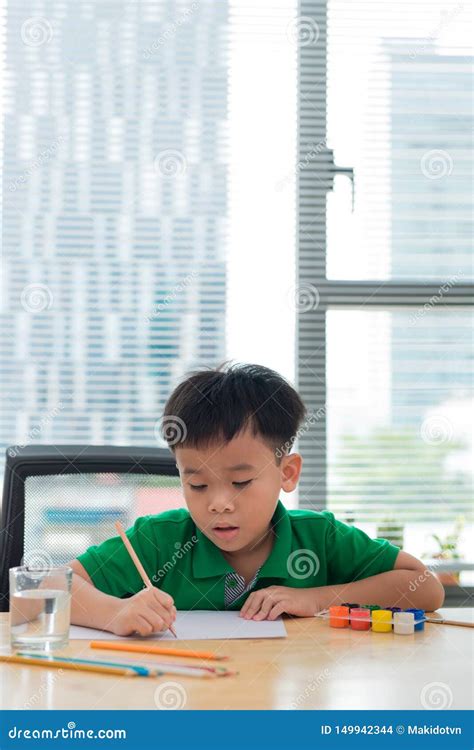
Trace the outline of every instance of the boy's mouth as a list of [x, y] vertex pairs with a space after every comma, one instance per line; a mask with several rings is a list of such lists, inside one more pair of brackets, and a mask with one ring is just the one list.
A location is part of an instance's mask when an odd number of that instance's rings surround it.
[[227, 524], [217, 524], [213, 527], [213, 531], [217, 537], [223, 540], [229, 541], [235, 538], [239, 531], [239, 527]]

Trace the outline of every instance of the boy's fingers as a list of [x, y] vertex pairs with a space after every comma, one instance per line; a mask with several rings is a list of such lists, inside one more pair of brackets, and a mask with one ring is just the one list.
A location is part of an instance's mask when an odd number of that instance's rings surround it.
[[168, 624], [165, 618], [150, 608], [148, 608], [139, 614], [143, 617], [149, 622], [152, 628], [151, 632], [160, 631], [167, 628]]
[[251, 595], [252, 601], [249, 606], [244, 616], [248, 618], [253, 617], [260, 608], [262, 602], [265, 596], [263, 592], [257, 592]]
[[274, 605], [269, 614], [267, 618], [269, 620], [274, 620], [279, 616], [285, 612], [286, 608], [286, 606], [284, 602], [281, 601]]
[[154, 594], [155, 599], [157, 600], [166, 607], [170, 608], [174, 605], [174, 601], [172, 597], [166, 593], [154, 587], [152, 590]]
[[266, 618], [274, 605], [275, 605], [275, 600], [270, 593], [268, 596], [264, 600], [261, 605], [260, 609], [254, 617], [255, 620], [262, 620]]
[[241, 610], [241, 614], [244, 618], [245, 617], [247, 616], [250, 608], [253, 604], [255, 600], [255, 594], [250, 594]]
[[159, 617], [161, 621], [165, 623], [167, 627], [173, 622], [174, 618], [173, 614], [159, 603], [152, 601], [146, 609], [144, 613], [146, 617], [150, 613], [155, 617]]
[[150, 635], [153, 631], [153, 627], [144, 616], [140, 615], [136, 615], [135, 626], [135, 631], [143, 636]]
[[149, 608], [158, 614], [164, 617], [172, 617], [173, 613], [172, 609], [167, 608], [163, 603], [154, 599], [144, 602], [145, 606]]
[[253, 595], [251, 594], [247, 599], [242, 607], [240, 611], [240, 616], [242, 616], [243, 617], [248, 609], [249, 604]]

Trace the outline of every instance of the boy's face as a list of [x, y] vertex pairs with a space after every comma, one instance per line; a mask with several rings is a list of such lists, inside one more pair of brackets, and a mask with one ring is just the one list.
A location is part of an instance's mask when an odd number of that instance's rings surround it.
[[273, 451], [257, 436], [246, 430], [227, 443], [216, 443], [204, 449], [175, 446], [176, 461], [180, 474], [187, 506], [196, 525], [216, 546], [229, 553], [252, 550], [267, 535], [281, 490], [288, 492], [296, 488], [302, 462], [299, 454], [284, 455], [278, 467]]

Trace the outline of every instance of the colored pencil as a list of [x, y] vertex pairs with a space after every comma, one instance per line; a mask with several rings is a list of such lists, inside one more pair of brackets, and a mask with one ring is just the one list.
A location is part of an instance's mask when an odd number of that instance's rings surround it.
[[89, 644], [90, 648], [111, 650], [126, 651], [140, 653], [154, 654], [174, 656], [181, 656], [191, 658], [197, 658], [213, 660], [225, 660], [229, 657], [215, 654], [213, 652], [186, 650], [188, 649], [169, 648], [145, 644], [138, 644], [129, 642], [117, 641], [91, 641]]
[[[153, 586], [147, 574], [130, 541], [126, 535], [122, 525], [120, 521], [116, 521], [115, 527], [129, 553], [131, 558], [145, 585], [148, 589], [152, 589]], [[177, 635], [172, 625], [168, 628], [176, 639]]]
[[[197, 667], [193, 665], [144, 664], [128, 661], [116, 663], [85, 659], [79, 659], [71, 657], [64, 657], [54, 656], [54, 661], [64, 661], [79, 664], [88, 664], [129, 669], [136, 671], [139, 676], [150, 677], [157, 677], [166, 674], [173, 674], [196, 677], [209, 677], [226, 676], [231, 673], [224, 669], [222, 674], [216, 670], [204, 667]], [[16, 656], [39, 659], [50, 660], [49, 655], [41, 655], [31, 652], [17, 652]]]
[[149, 668], [143, 665], [139, 665], [131, 663], [117, 663], [86, 659], [80, 659], [72, 657], [64, 657], [56, 655], [46, 655], [29, 652], [17, 652], [16, 655], [22, 657], [38, 659], [42, 659], [46, 661], [64, 662], [81, 665], [93, 665], [126, 669], [130, 669], [136, 672], [140, 676], [154, 676], [156, 675], [151, 673]]
[[[142, 664], [152, 671], [158, 669], [160, 674], [173, 674], [194, 677], [224, 677], [238, 675], [237, 671], [228, 669], [224, 667], [211, 668], [206, 666], [187, 664], [174, 664], [159, 662], [147, 662]], [[121, 661], [122, 664], [127, 665], [129, 660]]]
[[120, 675], [130, 677], [135, 677], [139, 676], [137, 672], [129, 668], [106, 667], [101, 665], [97, 666], [90, 664], [78, 664], [71, 661], [62, 661], [52, 658], [48, 659], [44, 659], [36, 657], [23, 657], [14, 655], [0, 655], [0, 661], [8, 663], [17, 663], [27, 665], [35, 665], [45, 667], [71, 669], [78, 671], [98, 672], [103, 674]]

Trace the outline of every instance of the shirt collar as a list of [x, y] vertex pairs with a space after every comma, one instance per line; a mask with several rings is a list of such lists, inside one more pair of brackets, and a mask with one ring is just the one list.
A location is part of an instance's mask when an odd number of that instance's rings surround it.
[[[288, 578], [287, 560], [291, 550], [291, 523], [287, 510], [279, 500], [271, 522], [274, 530], [274, 544], [269, 556], [259, 571], [259, 578], [265, 577]], [[194, 578], [207, 578], [221, 576], [225, 574], [235, 572], [231, 565], [226, 561], [220, 550], [200, 529], [196, 528], [196, 534], [198, 541], [193, 547], [192, 552], [193, 558], [192, 562]]]

